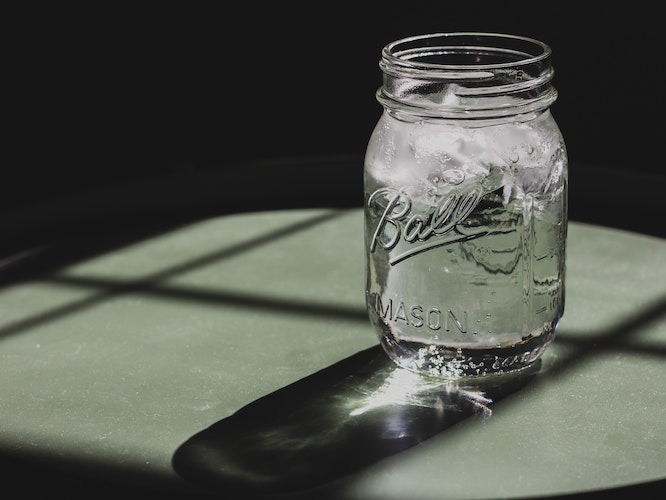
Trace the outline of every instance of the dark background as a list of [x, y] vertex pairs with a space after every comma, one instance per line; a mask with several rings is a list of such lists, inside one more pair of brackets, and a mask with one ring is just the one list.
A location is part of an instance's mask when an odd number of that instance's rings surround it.
[[[570, 218], [598, 222], [659, 235], [661, 228], [648, 219], [663, 211], [659, 198], [664, 187], [664, 68], [664, 45], [656, 11], [647, 3], [618, 3], [587, 11], [572, 3], [460, 2], [412, 2], [386, 3], [375, 2], [243, 3], [120, 3], [34, 6], [4, 17], [11, 30], [3, 79], [9, 83], [5, 171], [0, 194], [0, 226], [6, 233], [34, 226], [33, 235], [55, 225], [50, 218], [60, 217], [59, 223], [100, 213], [99, 200], [109, 195], [103, 213], [126, 216], [152, 208], [153, 217], [168, 218], [195, 205], [211, 213], [233, 196], [252, 200], [250, 208], [271, 208], [273, 201], [261, 204], [259, 199], [297, 198], [299, 193], [312, 193], [325, 184], [320, 204], [360, 204], [362, 159], [372, 129], [382, 109], [373, 96], [382, 81], [378, 63], [382, 46], [404, 36], [437, 31], [495, 31], [535, 37], [551, 45], [559, 98], [551, 109], [566, 139], [570, 162]], [[299, 173], [279, 164], [261, 169], [244, 182], [233, 179], [259, 163], [292, 160], [301, 165]], [[79, 200], [78, 209], [61, 210], [63, 200]], [[327, 167], [318, 167], [317, 158], [338, 159]], [[630, 214], [623, 205], [644, 203]], [[270, 196], [258, 186], [270, 182]], [[313, 193], [306, 203], [317, 203]]]

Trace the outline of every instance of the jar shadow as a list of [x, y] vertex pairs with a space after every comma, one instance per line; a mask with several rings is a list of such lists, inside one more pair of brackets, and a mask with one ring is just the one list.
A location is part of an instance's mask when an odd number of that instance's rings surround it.
[[525, 386], [540, 370], [540, 363], [512, 375], [484, 377], [461, 382], [429, 379], [398, 367], [376, 346], [356, 354], [249, 404], [233, 414], [191, 437], [178, 448], [172, 459], [174, 470], [189, 483], [200, 489], [238, 495], [271, 496], [307, 491], [328, 485], [351, 475], [385, 458], [413, 447], [467, 418], [491, 418], [493, 404]]

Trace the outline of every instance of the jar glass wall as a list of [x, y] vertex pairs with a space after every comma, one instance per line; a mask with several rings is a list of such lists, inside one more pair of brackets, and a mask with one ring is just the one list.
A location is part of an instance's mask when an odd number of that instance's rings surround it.
[[451, 33], [425, 35], [392, 42], [384, 48], [380, 64], [384, 81], [376, 96], [384, 109], [368, 143], [364, 171], [364, 194], [367, 310], [382, 345], [391, 358], [405, 368], [435, 376], [456, 377], [506, 373], [532, 365], [551, 342], [564, 309], [565, 254], [567, 227], [567, 156], [563, 137], [549, 109], [558, 96], [552, 84], [551, 52], [547, 44], [527, 38], [501, 34]]

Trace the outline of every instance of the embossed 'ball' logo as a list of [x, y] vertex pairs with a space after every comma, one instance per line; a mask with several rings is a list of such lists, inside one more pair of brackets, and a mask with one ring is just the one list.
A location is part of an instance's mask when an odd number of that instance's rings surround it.
[[[368, 198], [367, 207], [371, 214], [378, 222], [373, 234], [369, 249], [372, 253], [379, 247], [389, 251], [397, 246], [401, 241], [410, 245], [410, 249], [389, 259], [391, 265], [424, 251], [453, 242], [475, 238], [487, 233], [487, 230], [471, 233], [469, 231], [461, 232], [459, 226], [474, 210], [484, 193], [478, 185], [465, 190], [452, 192], [443, 197], [434, 205], [419, 213], [414, 210], [412, 200], [405, 190], [386, 187], [374, 191]], [[429, 241], [434, 237], [436, 241]]]

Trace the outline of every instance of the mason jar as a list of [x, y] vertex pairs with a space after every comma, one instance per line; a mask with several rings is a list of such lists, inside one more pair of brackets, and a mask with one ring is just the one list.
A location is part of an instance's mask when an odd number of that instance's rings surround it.
[[384, 108], [367, 145], [364, 168], [364, 208], [366, 263], [366, 302], [368, 314], [385, 351], [399, 366], [428, 375], [453, 378], [506, 373], [532, 366], [552, 341], [565, 306], [565, 255], [567, 231], [567, 154], [563, 137], [549, 109], [559, 96], [552, 84], [553, 70], [549, 45], [537, 40], [515, 35], [490, 33], [434, 33], [394, 41], [383, 48], [380, 64], [384, 80], [375, 97]]

